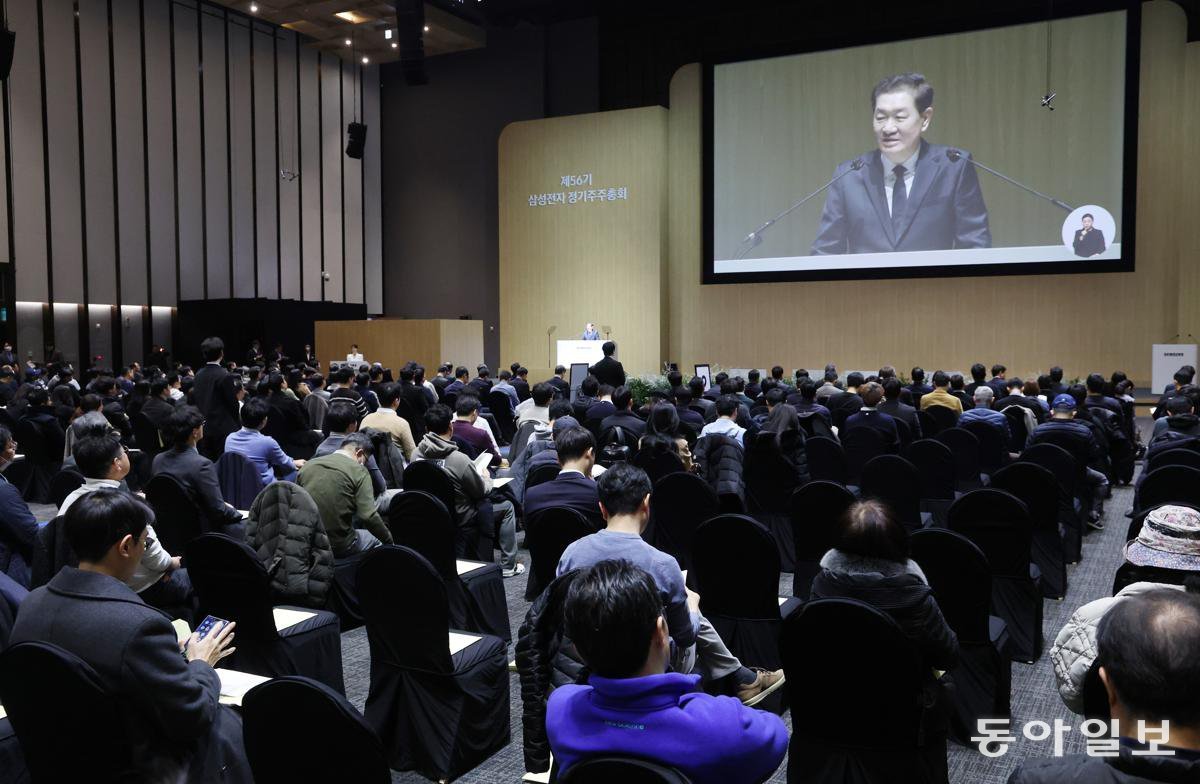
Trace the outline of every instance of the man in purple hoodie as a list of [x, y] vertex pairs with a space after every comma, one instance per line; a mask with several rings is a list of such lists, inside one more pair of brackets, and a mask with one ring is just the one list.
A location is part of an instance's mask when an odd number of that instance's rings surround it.
[[588, 757], [614, 754], [634, 756], [674, 767], [696, 784], [750, 784], [763, 781], [774, 772], [786, 754], [789, 736], [779, 716], [744, 706], [736, 697], [709, 695], [699, 690], [700, 676], [666, 672], [670, 658], [670, 638], [662, 610], [662, 598], [652, 576], [628, 562], [608, 560], [581, 571], [571, 584], [564, 609], [566, 632], [591, 671], [587, 685], [565, 685], [555, 689], [548, 700], [546, 726], [551, 748], [562, 772]]

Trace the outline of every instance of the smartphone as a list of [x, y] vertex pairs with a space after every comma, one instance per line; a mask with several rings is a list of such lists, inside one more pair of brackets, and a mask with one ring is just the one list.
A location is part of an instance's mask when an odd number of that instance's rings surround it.
[[198, 640], [202, 640], [212, 631], [218, 631], [230, 622], [229, 621], [209, 615], [197, 626], [195, 630]]

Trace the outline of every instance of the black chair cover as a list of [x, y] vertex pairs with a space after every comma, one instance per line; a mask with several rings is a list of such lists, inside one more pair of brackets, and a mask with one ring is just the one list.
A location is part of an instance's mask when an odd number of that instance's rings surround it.
[[420, 491], [406, 491], [394, 497], [387, 513], [386, 520], [395, 544], [409, 547], [430, 561], [443, 579], [447, 592], [451, 626], [480, 634], [492, 634], [510, 643], [511, 637], [507, 605], [500, 566], [493, 563], [481, 564], [461, 577], [458, 573], [454, 549], [456, 529], [446, 508], [435, 497]]
[[205, 534], [190, 542], [185, 549], [189, 575], [197, 595], [199, 607], [197, 619], [209, 615], [236, 622], [236, 652], [226, 660], [228, 668], [270, 677], [300, 675], [314, 678], [344, 694], [339, 622], [334, 612], [297, 607], [279, 607], [316, 614], [278, 632], [274, 618], [269, 575], [251, 547], [222, 534]]
[[396, 770], [414, 770], [431, 780], [453, 779], [468, 771], [510, 742], [510, 692], [505, 644], [495, 636], [484, 636], [452, 656], [448, 649], [449, 613], [444, 582], [430, 563], [409, 548], [388, 545], [369, 550], [359, 568], [357, 589], [367, 628], [371, 657], [371, 682], [364, 716], [382, 741], [390, 766]]
[[932, 438], [923, 438], [912, 443], [905, 452], [907, 459], [916, 467], [920, 481], [921, 510], [931, 514], [934, 525], [944, 526], [950, 503], [956, 498], [956, 468], [953, 454], [946, 445]]
[[1200, 470], [1182, 465], [1166, 465], [1152, 471], [1143, 478], [1135, 493], [1134, 516], [1138, 515], [1142, 510], [1168, 503], [1175, 503], [1196, 506], [1200, 506]]
[[1053, 475], [1045, 468], [1029, 462], [1016, 462], [999, 470], [992, 478], [991, 487], [1008, 492], [1023, 502], [1028, 510], [1033, 525], [1032, 558], [1041, 573], [1044, 598], [1061, 599], [1065, 597], [1067, 586], [1066, 558], [1063, 537], [1059, 523], [1060, 487]]
[[618, 781], [622, 784], [690, 784], [690, 779], [676, 769], [656, 763], [629, 757], [608, 756], [593, 758], [579, 762], [557, 777], [558, 784], [611, 784]]
[[632, 461], [634, 465], [645, 470], [653, 485], [669, 474], [678, 473], [685, 473], [685, 468], [681, 459], [675, 454], [671, 452], [654, 452], [652, 457], [646, 453], [636, 451]]
[[810, 475], [813, 480], [825, 480], [844, 485], [849, 482], [849, 472], [846, 456], [841, 445], [835, 439], [818, 436], [806, 439], [806, 450]]
[[957, 635], [959, 644], [959, 661], [951, 673], [954, 684], [954, 711], [949, 724], [951, 736], [965, 745], [970, 745], [970, 737], [977, 734], [978, 718], [1010, 718], [1011, 663], [1005, 651], [1009, 643], [1007, 626], [1002, 619], [990, 614], [992, 587], [990, 567], [982, 551], [964, 536], [945, 529], [928, 529], [914, 532], [910, 538], [911, 555], [925, 574], [944, 618]]
[[486, 400], [486, 405], [495, 419], [499, 431], [498, 435], [503, 443], [511, 444], [516, 432], [515, 422], [512, 413], [512, 401], [504, 391], [495, 390], [488, 393]]
[[215, 463], [215, 467], [223, 499], [237, 509], [248, 510], [263, 486], [261, 477], [257, 469], [247, 458], [237, 452], [224, 452]]
[[1025, 448], [1029, 435], [1023, 407], [1014, 405], [1010, 405], [1004, 409], [1003, 413], [1008, 421], [1010, 433], [1010, 438], [1006, 446], [1008, 453], [1019, 453]]
[[991, 567], [993, 612], [1007, 623], [1011, 641], [1008, 652], [1014, 660], [1031, 663], [1040, 656], [1043, 646], [1043, 601], [1039, 570], [1031, 561], [1032, 539], [1032, 523], [1025, 505], [1018, 499], [1005, 491], [985, 488], [968, 493], [956, 501], [950, 509], [949, 528], [964, 535], [980, 548]]
[[783, 455], [777, 435], [771, 432], [760, 432], [751, 438], [746, 448], [743, 471], [746, 488], [746, 510], [769, 530], [776, 541], [780, 557], [782, 571], [790, 572], [794, 571], [794, 547], [790, 523], [789, 508], [791, 495], [798, 487], [796, 467]]
[[538, 422], [531, 420], [525, 420], [517, 429], [511, 442], [508, 458], [509, 464], [513, 466], [527, 445], [529, 440], [537, 426]]
[[19, 741], [10, 721], [6, 718], [0, 720], [0, 784], [28, 784], [30, 780], [30, 775], [26, 765]]
[[790, 784], [893, 782], [947, 782], [944, 736], [921, 745], [922, 704], [922, 671], [918, 653], [892, 618], [865, 603], [846, 599], [823, 599], [810, 602], [783, 622], [780, 644], [786, 678], [785, 688], [793, 704], [811, 707], [793, 712], [787, 780]]
[[650, 500], [650, 515], [653, 532], [652, 544], [658, 549], [675, 557], [682, 570], [689, 570], [691, 566], [692, 543], [695, 529], [704, 521], [717, 515], [719, 511], [719, 500], [712, 488], [701, 477], [683, 472], [667, 474], [654, 484]]
[[941, 431], [935, 436], [936, 440], [946, 446], [952, 453], [956, 470], [956, 489], [963, 492], [981, 487], [984, 483], [981, 477], [980, 452], [979, 439], [972, 433], [960, 427], [952, 427]]
[[530, 517], [526, 522], [525, 544], [529, 551], [531, 560], [525, 596], [530, 602], [539, 595], [544, 587], [554, 580], [560, 558], [567, 547], [573, 542], [596, 531], [595, 527], [579, 512], [570, 508], [551, 507], [540, 511]]
[[50, 447], [52, 439], [46, 437], [39, 423], [20, 417], [12, 431], [14, 438], [20, 445], [25, 459], [19, 463], [24, 474], [24, 480], [20, 485], [25, 501], [33, 503], [50, 503], [52, 499], [50, 491], [51, 478], [60, 470], [63, 458], [63, 453], [54, 454]]
[[793, 596], [804, 599], [809, 597], [812, 580], [820, 571], [820, 560], [828, 550], [832, 548], [836, 530], [842, 516], [855, 500], [854, 495], [842, 485], [829, 481], [815, 480], [807, 483], [793, 493], [790, 504], [790, 515], [795, 550], [793, 582]]
[[205, 532], [205, 525], [198, 509], [185, 489], [171, 476], [161, 474], [152, 478], [145, 488], [146, 499], [153, 510], [155, 515], [154, 527], [160, 543], [167, 552], [177, 554], [182, 553], [188, 543]]
[[861, 493], [864, 498], [873, 498], [886, 504], [905, 527], [911, 531], [922, 527], [923, 523], [921, 514], [920, 477], [917, 468], [905, 458], [895, 455], [881, 455], [868, 462], [863, 468]]
[[922, 411], [933, 420], [934, 426], [931, 430], [925, 430], [924, 426], [925, 422], [922, 419], [923, 433], [927, 436], [935, 436], [939, 433], [957, 426], [959, 415], [956, 411], [948, 407], [939, 405], [931, 405]]
[[83, 485], [85, 481], [83, 475], [76, 470], [68, 468], [64, 468], [54, 475], [50, 482], [50, 493], [53, 504], [57, 507], [61, 507], [66, 498], [76, 489]]
[[87, 664], [66, 650], [47, 643], [26, 642], [15, 645], [0, 655], [0, 698], [19, 741], [25, 765], [36, 781], [136, 781], [133, 744], [140, 740], [127, 737], [128, 723], [124, 720], [117, 700], [106, 692], [94, 670]]
[[976, 436], [979, 442], [979, 462], [982, 472], [989, 475], [1009, 462], [1008, 453], [1008, 445], [996, 428], [985, 422], [974, 420], [968, 422], [960, 427]]
[[849, 429], [843, 429], [840, 433], [841, 444], [845, 455], [849, 478], [849, 484], [857, 486], [861, 484], [862, 471], [867, 462], [876, 457], [888, 453], [889, 449], [882, 434], [873, 427], [862, 426]]
[[455, 495], [452, 482], [446, 472], [430, 461], [418, 460], [410, 463], [405, 467], [403, 477], [403, 486], [406, 491], [414, 490], [425, 492], [442, 502], [457, 525], [457, 516], [455, 510]]
[[308, 678], [288, 676], [260, 684], [245, 694], [242, 703], [244, 745], [256, 784], [315, 784], [334, 781], [357, 782], [364, 784], [389, 784], [392, 776], [379, 738], [361, 714], [340, 694], [322, 683]]
[[526, 490], [537, 485], [554, 480], [560, 472], [562, 468], [557, 464], [546, 463], [535, 467], [530, 471], [526, 480]]
[[1196, 572], [1189, 570], [1179, 570], [1156, 567], [1140, 566], [1125, 561], [1115, 572], [1112, 594], [1116, 595], [1122, 589], [1135, 582], [1150, 582], [1179, 585], [1183, 585], [1188, 578], [1194, 576]]
[[1200, 452], [1190, 448], [1184, 447], [1180, 448], [1169, 448], [1148, 457], [1145, 471], [1148, 473], [1158, 468], [1169, 465], [1177, 465], [1186, 466], [1200, 470]]
[[1082, 557], [1083, 515], [1084, 506], [1081, 496], [1084, 490], [1082, 480], [1085, 467], [1076, 460], [1069, 451], [1057, 445], [1049, 443], [1037, 443], [1023, 451], [1018, 462], [1026, 462], [1041, 466], [1053, 475], [1059, 486], [1059, 521], [1062, 526], [1065, 555], [1067, 563], [1078, 563]]
[[917, 418], [921, 426], [922, 435], [926, 438], [932, 438], [942, 429], [936, 419], [927, 410], [917, 410]]

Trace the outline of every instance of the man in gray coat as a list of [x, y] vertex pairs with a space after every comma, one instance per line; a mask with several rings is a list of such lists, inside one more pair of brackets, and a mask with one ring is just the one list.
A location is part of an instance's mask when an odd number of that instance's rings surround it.
[[202, 641], [194, 633], [181, 647], [168, 616], [146, 605], [127, 584], [140, 563], [152, 514], [140, 500], [116, 489], [102, 487], [72, 505], [65, 517], [65, 535], [80, 562], [79, 568], [65, 567], [46, 585], [31, 592], [21, 606], [12, 633], [11, 644], [32, 641], [53, 644], [75, 655], [95, 670], [104, 689], [117, 700], [127, 724], [127, 738], [140, 773], [149, 781], [253, 781], [243, 748], [241, 721], [235, 712], [219, 704], [220, 680], [213, 666], [232, 651], [233, 624], [213, 629]]

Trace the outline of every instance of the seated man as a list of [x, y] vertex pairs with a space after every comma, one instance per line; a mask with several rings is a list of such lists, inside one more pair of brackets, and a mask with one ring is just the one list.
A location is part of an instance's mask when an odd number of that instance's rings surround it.
[[1102, 529], [1100, 510], [1108, 488], [1106, 475], [1092, 466], [1102, 463], [1104, 457], [1102, 448], [1089, 427], [1081, 421], [1075, 421], [1076, 399], [1071, 394], [1062, 394], [1055, 397], [1051, 406], [1051, 418], [1036, 428], [1029, 438], [1029, 446], [1044, 442], [1054, 443], [1067, 449], [1079, 464], [1086, 466], [1084, 480], [1092, 495], [1088, 524], [1093, 528]]
[[389, 433], [393, 442], [401, 451], [406, 461], [410, 461], [416, 446], [410, 424], [396, 413], [401, 400], [400, 387], [394, 383], [387, 383], [380, 386], [376, 392], [380, 405], [376, 411], [364, 417], [360, 424], [361, 428], [372, 428]]
[[572, 402], [573, 416], [581, 423], [585, 422], [587, 417], [587, 411], [596, 400], [599, 390], [599, 382], [593, 375], [589, 375], [581, 382], [576, 399]]
[[633, 394], [629, 387], [621, 386], [614, 391], [611, 398], [615, 411], [600, 421], [599, 433], [602, 435], [611, 428], [620, 427], [635, 438], [639, 438], [645, 433], [645, 422], [633, 412]]
[[[345, 400], [332, 402], [325, 417], [325, 425], [330, 435], [317, 446], [313, 457], [321, 457], [335, 452], [341, 449], [344, 441], [349, 435], [357, 432], [359, 428], [357, 411], [352, 404]], [[386, 479], [378, 467], [368, 441], [366, 466], [371, 479], [373, 495], [381, 498], [387, 489]]]
[[[694, 395], [691, 388], [682, 386], [674, 388], [673, 393], [675, 400], [675, 406], [679, 421], [689, 426], [698, 434], [705, 426], [705, 417], [689, 407], [698, 399]], [[715, 420], [716, 404], [711, 401], [705, 401], [711, 404]]]
[[1200, 436], [1200, 418], [1194, 412], [1191, 398], [1186, 395], [1178, 395], [1167, 400], [1166, 405], [1166, 416], [1161, 417], [1154, 422], [1151, 439], [1152, 440], [1168, 430], [1187, 436]]
[[[930, 392], [921, 393], [919, 407], [922, 411], [936, 405], [946, 407], [961, 415], [964, 407], [960, 398], [952, 393], [949, 389], [951, 378], [945, 371], [937, 370], [933, 376], [933, 388]], [[962, 378], [958, 376], [960, 390]]]
[[567, 368], [562, 365], [556, 365], [553, 376], [545, 382], [554, 387], [556, 399], [557, 398], [569, 401], [571, 391], [569, 382], [564, 377], [567, 372]]
[[343, 438], [337, 450], [308, 461], [298, 474], [297, 481], [312, 497], [318, 508], [335, 558], [346, 558], [392, 540], [390, 531], [381, 518], [374, 497], [371, 480], [366, 464], [371, 448], [370, 440], [365, 434], [351, 433]]
[[957, 373], [950, 376], [949, 394], [958, 399], [963, 411], [969, 410], [974, 407], [973, 398], [966, 391], [964, 385], [964, 379], [962, 375]]
[[963, 413], [958, 422], [959, 427], [973, 421], [981, 421], [995, 429], [1005, 445], [1009, 444], [1011, 439], [1011, 430], [1007, 417], [1001, 412], [991, 407], [994, 397], [993, 391], [990, 386], [982, 385], [976, 388], [974, 395], [974, 408]]
[[499, 516], [499, 539], [502, 573], [505, 578], [515, 577], [525, 572], [525, 567], [517, 560], [516, 523], [515, 508], [510, 500], [494, 501], [487, 498], [492, 488], [491, 477], [487, 470], [477, 471], [474, 462], [460, 451], [452, 439], [455, 434], [449, 408], [440, 403], [426, 410], [425, 419], [426, 432], [415, 453], [418, 458], [433, 461], [447, 473], [453, 486], [455, 497], [455, 509], [451, 511], [458, 521], [460, 535], [456, 546], [459, 556], [471, 556], [464, 544], [470, 540], [471, 529], [478, 528], [484, 537], [490, 539], [493, 522]]
[[[168, 419], [175, 409], [175, 404], [171, 397], [171, 390], [169, 382], [165, 376], [160, 376], [151, 382], [149, 396], [141, 408], [141, 412], [155, 429], [161, 431], [166, 429]], [[156, 451], [161, 447], [158, 443], [144, 447]]]
[[616, 413], [616, 407], [611, 399], [615, 388], [603, 383], [598, 389], [596, 401], [588, 408], [585, 420], [581, 423], [588, 429], [596, 432], [604, 418]]
[[714, 421], [704, 425], [700, 433], [701, 437], [713, 434], [718, 434], [727, 436], [744, 448], [744, 437], [746, 429], [737, 424], [739, 405], [737, 398], [732, 395], [722, 395], [717, 400], [717, 417]]
[[733, 698], [707, 695], [699, 689], [699, 676], [668, 671], [671, 641], [659, 586], [651, 575], [628, 561], [604, 560], [578, 574], [569, 588], [564, 609], [565, 631], [590, 669], [588, 685], [561, 685], [550, 694], [546, 715], [546, 733], [561, 772], [588, 758], [613, 754], [637, 757], [674, 767], [696, 784], [764, 781], [778, 767], [788, 748], [788, 733], [782, 721], [773, 714], [746, 707]]
[[648, 573], [657, 587], [660, 609], [665, 611], [667, 630], [676, 647], [672, 668], [686, 674], [700, 669], [707, 681], [730, 693], [735, 693], [746, 705], [754, 705], [779, 688], [785, 680], [782, 671], [750, 670], [734, 657], [706, 618], [699, 613], [699, 596], [685, 588], [684, 578], [674, 557], [655, 549], [641, 538], [649, 517], [650, 479], [643, 470], [627, 462], [618, 462], [597, 481], [600, 507], [608, 527], [574, 542], [564, 552], [556, 569], [559, 576], [575, 568], [589, 567], [606, 560], [625, 560]]
[[213, 629], [202, 641], [194, 633], [181, 645], [167, 615], [145, 605], [128, 584], [141, 566], [153, 513], [135, 497], [111, 488], [100, 488], [69, 509], [64, 522], [65, 538], [80, 560], [79, 568], [66, 567], [22, 602], [10, 643], [34, 641], [57, 645], [87, 663], [98, 675], [101, 687], [121, 704], [135, 767], [146, 781], [253, 781], [242, 744], [241, 720], [235, 711], [219, 703], [220, 680], [213, 666], [232, 651], [234, 624]]
[[523, 506], [526, 520], [537, 512], [553, 507], [566, 507], [578, 511], [597, 529], [604, 528], [604, 520], [600, 512], [596, 484], [592, 477], [592, 469], [595, 464], [595, 442], [591, 433], [580, 427], [571, 427], [555, 434], [554, 439], [558, 462], [561, 467], [560, 473], [552, 480], [526, 489]]
[[858, 394], [863, 402], [860, 411], [847, 417], [843, 426], [839, 432], [839, 436], [844, 439], [847, 432], [860, 427], [870, 427], [881, 433], [885, 444], [892, 453], [898, 452], [900, 445], [898, 431], [893, 417], [878, 410], [878, 406], [883, 397], [883, 388], [877, 382], [868, 382], [858, 387]]
[[224, 448], [226, 453], [233, 452], [241, 455], [251, 462], [257, 470], [263, 487], [279, 478], [288, 481], [295, 481], [297, 471], [306, 461], [298, 459], [294, 460], [285, 454], [275, 439], [262, 433], [269, 417], [270, 407], [264, 398], [256, 397], [248, 400], [242, 405], [240, 413], [241, 429], [226, 436]]
[[[908, 427], [912, 440], [920, 439], [922, 435], [920, 420], [914, 407], [903, 403], [900, 399], [902, 385], [899, 379], [893, 376], [886, 379], [881, 383], [885, 399], [877, 406], [878, 411], [888, 414], [897, 420], [905, 423]], [[936, 371], [935, 380], [938, 376], [943, 371]], [[933, 392], [923, 393], [923, 397]]]
[[239, 541], [244, 540], [244, 524], [242, 514], [223, 499], [214, 464], [198, 452], [197, 445], [204, 437], [205, 420], [199, 410], [192, 406], [181, 406], [170, 416], [168, 426], [171, 448], [155, 456], [152, 466], [153, 475], [167, 475], [178, 482], [197, 506], [211, 531], [228, 534]]
[[518, 427], [526, 421], [532, 421], [549, 424], [549, 407], [555, 395], [555, 387], [547, 382], [543, 382], [533, 386], [530, 397], [519, 404], [515, 411], [517, 419], [516, 423]]
[[452, 437], [460, 438], [471, 447], [476, 455], [491, 453], [489, 465], [493, 469], [500, 466], [502, 458], [488, 433], [478, 427], [480, 404], [478, 397], [464, 392], [456, 400]]
[[1200, 596], [1179, 590], [1162, 589], [1123, 598], [1104, 614], [1097, 629], [1098, 674], [1107, 697], [1109, 712], [1119, 738], [1115, 756], [1073, 755], [1047, 760], [1025, 760], [1008, 779], [1009, 784], [1120, 782], [1200, 782], [1200, 662], [1187, 652], [1200, 650]]
[[[689, 380], [687, 387], [690, 392], [690, 398], [691, 404], [699, 406], [703, 410], [700, 414], [701, 418], [700, 424], [696, 425], [697, 429], [702, 427], [704, 423], [710, 422], [716, 418], [716, 401], [704, 397], [705, 387], [705, 378], [696, 376]], [[687, 408], [686, 403], [682, 407]], [[676, 389], [677, 385], [671, 388]]]
[[[24, 588], [30, 585], [34, 551], [39, 527], [36, 519], [23, 498], [21, 490], [10, 482], [0, 473], [0, 573], [5, 574]], [[6, 426], [0, 425], [0, 472], [8, 468], [15, 459], [18, 445]]]
[[[129, 455], [115, 434], [100, 428], [76, 440], [73, 449], [74, 462], [85, 478], [84, 484], [70, 493], [64, 500], [58, 511], [59, 516], [66, 515], [71, 506], [85, 496], [102, 488], [109, 488], [123, 492], [121, 483], [130, 471]], [[126, 582], [147, 604], [164, 609], [174, 608], [188, 601], [192, 590], [186, 571], [181, 569], [181, 557], [169, 554], [159, 542], [151, 523], [147, 523], [147, 544], [135, 571]]]
[[504, 393], [509, 399], [511, 407], [514, 411], [521, 401], [517, 390], [511, 383], [512, 377], [512, 373], [506, 369], [499, 370], [498, 380], [492, 387], [490, 391], [499, 391]]

